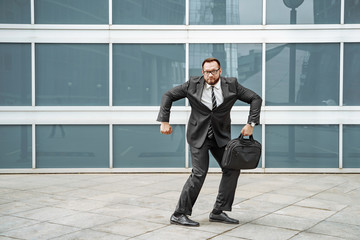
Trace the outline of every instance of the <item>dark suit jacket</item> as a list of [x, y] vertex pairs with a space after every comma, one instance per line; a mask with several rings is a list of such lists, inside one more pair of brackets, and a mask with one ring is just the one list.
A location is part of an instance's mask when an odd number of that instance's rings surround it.
[[173, 88], [168, 91], [163, 95], [157, 121], [162, 122], [169, 122], [170, 116], [170, 110], [173, 102], [186, 97], [188, 99], [191, 106], [191, 112], [187, 132], [187, 140], [190, 145], [196, 148], [200, 148], [203, 144], [207, 136], [208, 129], [211, 122], [216, 141], [219, 147], [225, 146], [231, 138], [230, 130], [231, 126], [230, 112], [236, 100], [240, 100], [250, 104], [250, 110], [247, 123], [252, 122], [259, 124], [260, 114], [262, 99], [254, 92], [242, 86], [238, 83], [236, 78], [220, 78], [222, 91], [224, 99], [223, 103], [218, 106], [214, 111], [211, 110], [201, 102], [201, 98], [204, 87], [205, 81], [203, 77], [191, 77], [190, 80], [183, 84]]

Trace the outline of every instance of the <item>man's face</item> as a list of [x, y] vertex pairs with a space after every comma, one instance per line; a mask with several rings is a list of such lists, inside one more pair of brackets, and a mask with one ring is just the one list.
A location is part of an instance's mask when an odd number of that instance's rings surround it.
[[222, 72], [222, 69], [221, 69], [216, 61], [211, 61], [213, 62], [206, 62], [203, 67], [202, 73], [206, 82], [210, 85], [215, 85], [219, 80], [220, 76]]

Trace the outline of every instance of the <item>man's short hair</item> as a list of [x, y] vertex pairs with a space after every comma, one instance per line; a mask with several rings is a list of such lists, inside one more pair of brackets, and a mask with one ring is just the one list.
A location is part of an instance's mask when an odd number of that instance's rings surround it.
[[202, 69], [204, 65], [206, 62], [213, 62], [214, 61], [218, 63], [220, 69], [221, 66], [220, 61], [216, 58], [207, 58], [203, 61], [202, 65]]

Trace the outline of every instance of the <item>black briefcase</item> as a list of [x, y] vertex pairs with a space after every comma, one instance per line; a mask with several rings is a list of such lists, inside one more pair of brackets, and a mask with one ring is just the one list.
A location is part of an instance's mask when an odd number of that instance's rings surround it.
[[261, 153], [262, 148], [260, 143], [254, 139], [252, 135], [247, 139], [244, 138], [242, 134], [239, 137], [232, 140], [226, 145], [224, 154], [222, 160], [222, 167], [228, 169], [237, 169], [235, 170], [244, 169], [255, 169], [258, 165], [260, 159]]

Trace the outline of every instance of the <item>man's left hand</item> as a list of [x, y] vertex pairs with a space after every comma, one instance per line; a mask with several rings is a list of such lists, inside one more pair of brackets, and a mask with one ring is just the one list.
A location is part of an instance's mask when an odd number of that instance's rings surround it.
[[253, 134], [253, 128], [250, 124], [246, 124], [241, 131], [241, 134], [244, 136], [249, 136]]

